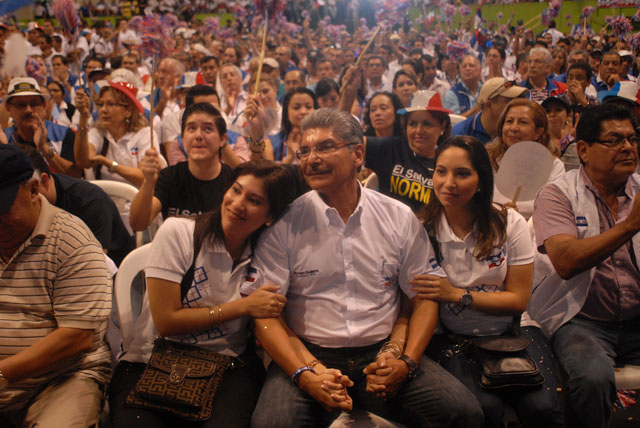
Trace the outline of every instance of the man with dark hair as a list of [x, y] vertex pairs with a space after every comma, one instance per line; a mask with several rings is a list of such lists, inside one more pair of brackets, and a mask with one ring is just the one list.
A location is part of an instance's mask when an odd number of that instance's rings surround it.
[[135, 243], [124, 224], [113, 200], [99, 187], [85, 180], [74, 178], [61, 174], [55, 174], [50, 171], [47, 163], [37, 150], [30, 147], [23, 147], [25, 151], [33, 164], [39, 183], [39, 191], [51, 204], [72, 214], [84, 221], [102, 246], [105, 253], [118, 265], [129, 252], [135, 248]]
[[218, 60], [216, 57], [209, 55], [202, 58], [200, 62], [200, 69], [206, 83], [211, 86], [215, 87], [216, 83], [216, 79], [218, 74], [219, 64]]
[[[282, 318], [255, 319], [256, 335], [265, 349], [273, 358], [252, 419], [253, 428], [328, 426], [341, 410], [352, 410], [353, 402], [381, 416], [398, 420], [410, 426], [476, 427], [481, 425], [482, 412], [474, 396], [448, 372], [423, 354], [435, 327], [438, 312], [437, 303], [417, 299], [409, 284], [414, 275], [427, 272], [443, 275], [441, 268], [429, 262], [433, 252], [424, 229], [407, 205], [359, 185], [356, 174], [364, 162], [365, 150], [361, 126], [349, 113], [324, 107], [313, 112], [302, 121], [302, 135], [298, 156], [302, 173], [312, 190], [294, 201], [281, 219], [263, 234], [241, 293], [247, 295], [264, 284], [276, 284], [288, 300]], [[404, 292], [413, 308], [401, 311], [401, 296]]]
[[551, 341], [558, 360], [569, 376], [565, 384], [568, 395], [566, 416], [569, 427], [608, 427], [613, 404], [617, 397], [614, 370], [614, 365], [640, 362], [640, 236], [640, 178], [635, 174], [638, 157], [638, 140], [635, 121], [629, 109], [614, 105], [600, 105], [585, 110], [577, 126], [577, 150], [582, 166], [569, 172], [541, 189], [536, 198], [533, 219], [537, 247], [533, 282], [534, 288], [528, 307], [528, 315], [539, 324]]
[[38, 40], [38, 45], [42, 52], [42, 56], [46, 66], [47, 70], [47, 76], [50, 77], [53, 75], [52, 58], [57, 53], [53, 50], [52, 39], [48, 34], [42, 34]]
[[131, 227], [135, 230], [144, 230], [149, 226], [158, 213], [162, 213], [163, 218], [179, 215], [197, 215], [216, 209], [220, 204], [225, 191], [230, 184], [232, 168], [220, 161], [222, 148], [226, 141], [226, 124], [219, 111], [210, 104], [200, 102], [187, 107], [182, 117], [181, 127], [184, 146], [188, 155], [187, 161], [162, 169], [158, 154], [155, 149], [148, 149], [140, 163], [140, 168], [144, 175], [144, 180], [131, 205], [130, 216]]
[[47, 83], [54, 81], [60, 82], [64, 87], [66, 91], [65, 96], [65, 101], [70, 104], [70, 95], [73, 88], [77, 81], [77, 77], [69, 72], [67, 59], [62, 55], [57, 54], [53, 56], [51, 61], [53, 70], [53, 75], [49, 78]]
[[421, 83], [424, 89], [431, 90], [439, 93], [442, 99], [444, 99], [445, 94], [451, 87], [449, 83], [437, 77], [437, 62], [435, 58], [430, 55], [426, 54], [422, 56], [422, 62], [424, 71]]
[[600, 62], [599, 73], [592, 78], [592, 83], [598, 92], [612, 90], [616, 83], [620, 82], [620, 75], [621, 59], [619, 54], [614, 51], [606, 51], [601, 57]]
[[387, 64], [384, 57], [377, 55], [371, 55], [365, 61], [365, 72], [367, 92], [366, 93], [366, 98], [370, 98], [376, 92], [385, 91], [392, 92], [392, 82], [387, 79], [385, 75], [387, 68]]
[[0, 144], [0, 307], [2, 311], [2, 333], [0, 343], [0, 426], [84, 427], [97, 425], [105, 389], [111, 375], [110, 352], [104, 340], [111, 305], [111, 278], [100, 245], [87, 227], [80, 219], [50, 204], [38, 191], [39, 185], [28, 157], [17, 145]]
[[293, 70], [286, 73], [284, 77], [285, 94], [290, 91], [296, 88], [305, 86], [305, 77], [302, 71], [298, 70]]
[[571, 65], [570, 66], [567, 72], [567, 96], [574, 112], [582, 112], [583, 109], [591, 105], [597, 105], [597, 98], [587, 93], [587, 88], [591, 86], [592, 70], [586, 62], [579, 62]]

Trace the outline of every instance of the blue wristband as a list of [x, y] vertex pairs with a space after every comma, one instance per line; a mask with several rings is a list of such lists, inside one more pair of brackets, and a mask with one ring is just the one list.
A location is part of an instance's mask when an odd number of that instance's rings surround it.
[[296, 379], [304, 372], [307, 371], [313, 372], [311, 373], [316, 374], [315, 370], [312, 367], [308, 366], [303, 366], [299, 368], [292, 374], [291, 379], [293, 383], [296, 383]]

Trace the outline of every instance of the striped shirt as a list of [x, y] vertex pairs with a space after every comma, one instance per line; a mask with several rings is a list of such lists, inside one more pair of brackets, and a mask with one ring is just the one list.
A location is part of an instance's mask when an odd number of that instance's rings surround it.
[[74, 375], [91, 378], [101, 384], [108, 382], [110, 375], [110, 352], [104, 340], [108, 318], [111, 308], [111, 280], [100, 245], [85, 224], [78, 218], [49, 204], [45, 198], [41, 197], [42, 204], [39, 218], [34, 230], [9, 261], [0, 260], [0, 359], [7, 358], [25, 350], [60, 327], [94, 330], [93, 343], [90, 351], [79, 354], [55, 370], [12, 384], [0, 393], [0, 410], [18, 409], [49, 383], [59, 378]]

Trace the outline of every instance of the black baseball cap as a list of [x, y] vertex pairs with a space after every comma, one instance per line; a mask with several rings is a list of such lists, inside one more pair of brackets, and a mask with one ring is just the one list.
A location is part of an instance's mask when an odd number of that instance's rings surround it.
[[32, 177], [34, 173], [34, 168], [32, 163], [28, 156], [19, 146], [12, 144], [0, 144], [0, 214], [5, 214], [10, 210], [17, 196], [20, 184]]

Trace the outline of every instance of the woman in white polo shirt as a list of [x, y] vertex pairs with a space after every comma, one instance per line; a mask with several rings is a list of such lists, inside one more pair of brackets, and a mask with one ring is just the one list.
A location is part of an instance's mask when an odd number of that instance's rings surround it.
[[512, 405], [524, 427], [550, 427], [563, 426], [563, 419], [558, 407], [550, 348], [540, 330], [534, 327], [521, 328], [520, 335], [532, 341], [527, 350], [540, 369], [545, 379], [544, 386], [521, 391], [495, 392], [482, 389], [479, 382], [483, 367], [469, 352], [459, 346], [462, 338], [504, 334], [526, 308], [529, 299], [532, 279], [534, 250], [526, 222], [522, 216], [513, 210], [495, 206], [492, 202], [493, 174], [489, 157], [482, 143], [470, 136], [459, 136], [449, 139], [437, 152], [433, 181], [435, 197], [420, 213], [447, 277], [441, 278], [430, 275], [418, 275], [412, 283], [421, 298], [438, 301], [440, 305], [440, 324], [442, 329], [453, 334], [433, 336], [428, 353], [454, 375], [477, 396], [485, 415], [485, 428], [501, 427], [505, 402]]
[[[115, 82], [109, 81], [107, 86], [101, 88], [96, 101], [99, 117], [93, 128], [89, 129], [89, 99], [81, 89], [76, 94], [76, 106], [80, 113], [80, 120], [77, 130], [74, 151], [76, 163], [83, 168], [93, 168], [94, 178], [126, 182], [138, 187], [142, 184], [144, 177], [138, 166], [145, 153], [151, 146], [151, 130], [145, 117], [143, 108], [137, 98], [137, 89], [129, 83], [123, 81]], [[159, 153], [158, 137], [154, 132], [154, 147]]]
[[[131, 344], [116, 368], [110, 387], [111, 420], [114, 427], [157, 428], [183, 426], [206, 428], [211, 427], [235, 427], [248, 426], [260, 390], [263, 367], [256, 357], [249, 340], [249, 317], [279, 317], [286, 302], [286, 297], [276, 293], [277, 287], [273, 285], [261, 287], [246, 297], [240, 296], [240, 286], [247, 275], [254, 246], [261, 231], [277, 220], [296, 195], [296, 175], [289, 169], [266, 160], [257, 160], [241, 164], [234, 170], [233, 183], [226, 192], [219, 210], [205, 214], [196, 221], [191, 218], [173, 217], [163, 223], [153, 241], [150, 254], [145, 267], [147, 290]], [[160, 334], [168, 340], [192, 345], [233, 357], [235, 365], [226, 372], [215, 395], [211, 419], [198, 424], [168, 414], [130, 406], [126, 402], [127, 397], [136, 384], [150, 358], [155, 338]], [[181, 282], [191, 265], [194, 267], [192, 286], [181, 300]], [[194, 258], [194, 234], [203, 246]]]

